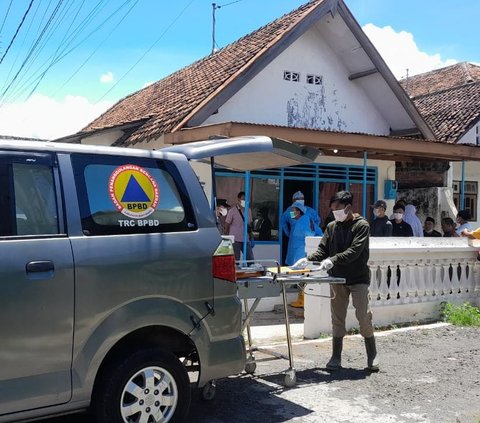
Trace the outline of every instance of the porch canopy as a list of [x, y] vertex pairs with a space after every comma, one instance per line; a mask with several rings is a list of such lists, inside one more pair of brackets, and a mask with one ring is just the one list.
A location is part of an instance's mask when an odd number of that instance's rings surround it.
[[356, 158], [382, 160], [399, 161], [445, 160], [452, 161], [480, 161], [480, 147], [472, 144], [457, 144], [438, 141], [375, 135], [318, 130], [259, 124], [231, 122], [221, 123], [183, 129], [172, 133], [165, 134], [164, 144], [182, 144], [207, 139], [212, 136], [233, 137], [256, 135], [261, 135], [290, 141], [294, 143], [320, 149], [323, 155], [331, 156]]

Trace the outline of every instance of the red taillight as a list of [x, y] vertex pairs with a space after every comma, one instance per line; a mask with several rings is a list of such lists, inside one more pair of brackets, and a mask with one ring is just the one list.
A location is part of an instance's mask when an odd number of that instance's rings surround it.
[[225, 280], [231, 282], [236, 282], [236, 276], [235, 259], [234, 255], [218, 255], [212, 257], [212, 261], [213, 275], [216, 278]]

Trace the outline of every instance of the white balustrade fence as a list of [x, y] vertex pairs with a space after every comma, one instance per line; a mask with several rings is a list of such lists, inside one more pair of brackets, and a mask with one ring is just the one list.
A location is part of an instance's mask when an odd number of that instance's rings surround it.
[[[375, 326], [383, 326], [401, 323], [438, 319], [442, 301], [459, 304], [468, 301], [476, 305], [480, 304], [480, 263], [477, 259], [479, 249], [477, 244], [465, 238], [392, 238], [370, 238], [370, 257], [369, 264], [371, 276], [370, 293], [370, 302]], [[306, 338], [316, 338], [322, 333], [331, 333], [330, 307], [329, 300], [318, 296], [329, 294], [329, 287], [317, 285], [308, 285], [306, 289], [304, 334]], [[307, 254], [313, 253], [321, 240], [317, 237], [308, 237], [306, 244]], [[350, 303], [346, 324], [349, 329], [358, 327], [353, 308]]]

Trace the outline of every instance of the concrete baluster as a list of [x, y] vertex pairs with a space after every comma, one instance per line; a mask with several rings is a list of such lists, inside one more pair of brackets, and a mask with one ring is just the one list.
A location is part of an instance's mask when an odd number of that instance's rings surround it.
[[444, 295], [443, 285], [442, 278], [442, 267], [438, 260], [434, 260], [432, 264], [433, 266], [433, 278], [434, 292], [436, 296], [440, 296]]
[[449, 297], [450, 299], [452, 288], [452, 284], [450, 278], [450, 263], [445, 261], [442, 263], [443, 273], [443, 281], [442, 279], [443, 290], [446, 297], [447, 297], [446, 300], [447, 302]]
[[455, 297], [459, 297], [460, 295], [460, 281], [458, 272], [459, 270], [459, 259], [452, 261], [452, 271], [453, 269], [452, 276], [452, 292]]
[[461, 273], [459, 281], [460, 289], [460, 290], [463, 295], [468, 294], [469, 288], [469, 283], [467, 275], [467, 268], [468, 264], [467, 263], [467, 259], [461, 259], [459, 260], [460, 264]]
[[419, 301], [423, 301], [425, 296], [425, 266], [422, 260], [419, 259], [413, 270], [414, 270], [414, 277], [412, 282], [414, 282], [414, 286], [416, 290], [416, 295]]
[[380, 266], [380, 271], [381, 275], [380, 279], [379, 292], [380, 298], [382, 303], [386, 303], [389, 292], [388, 281], [388, 265], [386, 262], [382, 262]]
[[370, 302], [376, 302], [378, 299], [379, 292], [378, 288], [380, 281], [378, 280], [379, 276], [379, 267], [377, 262], [371, 261], [373, 262], [369, 262], [370, 278], [369, 295], [370, 293]]
[[[408, 302], [408, 300], [406, 301], [408, 294], [409, 287], [410, 283], [410, 267], [408, 263], [406, 264], [400, 262], [399, 266], [400, 268], [400, 282], [396, 288], [394, 292], [394, 298], [397, 303], [401, 303]], [[393, 280], [393, 273], [392, 278]], [[396, 276], [395, 281], [396, 283]], [[393, 285], [396, 286], [396, 284]]]

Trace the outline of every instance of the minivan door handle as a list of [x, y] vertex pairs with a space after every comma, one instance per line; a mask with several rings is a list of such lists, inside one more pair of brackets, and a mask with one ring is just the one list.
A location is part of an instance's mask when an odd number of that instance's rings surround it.
[[44, 261], [32, 261], [27, 263], [26, 268], [27, 273], [51, 272], [55, 271], [54, 270], [54, 265], [53, 261], [46, 260]]

